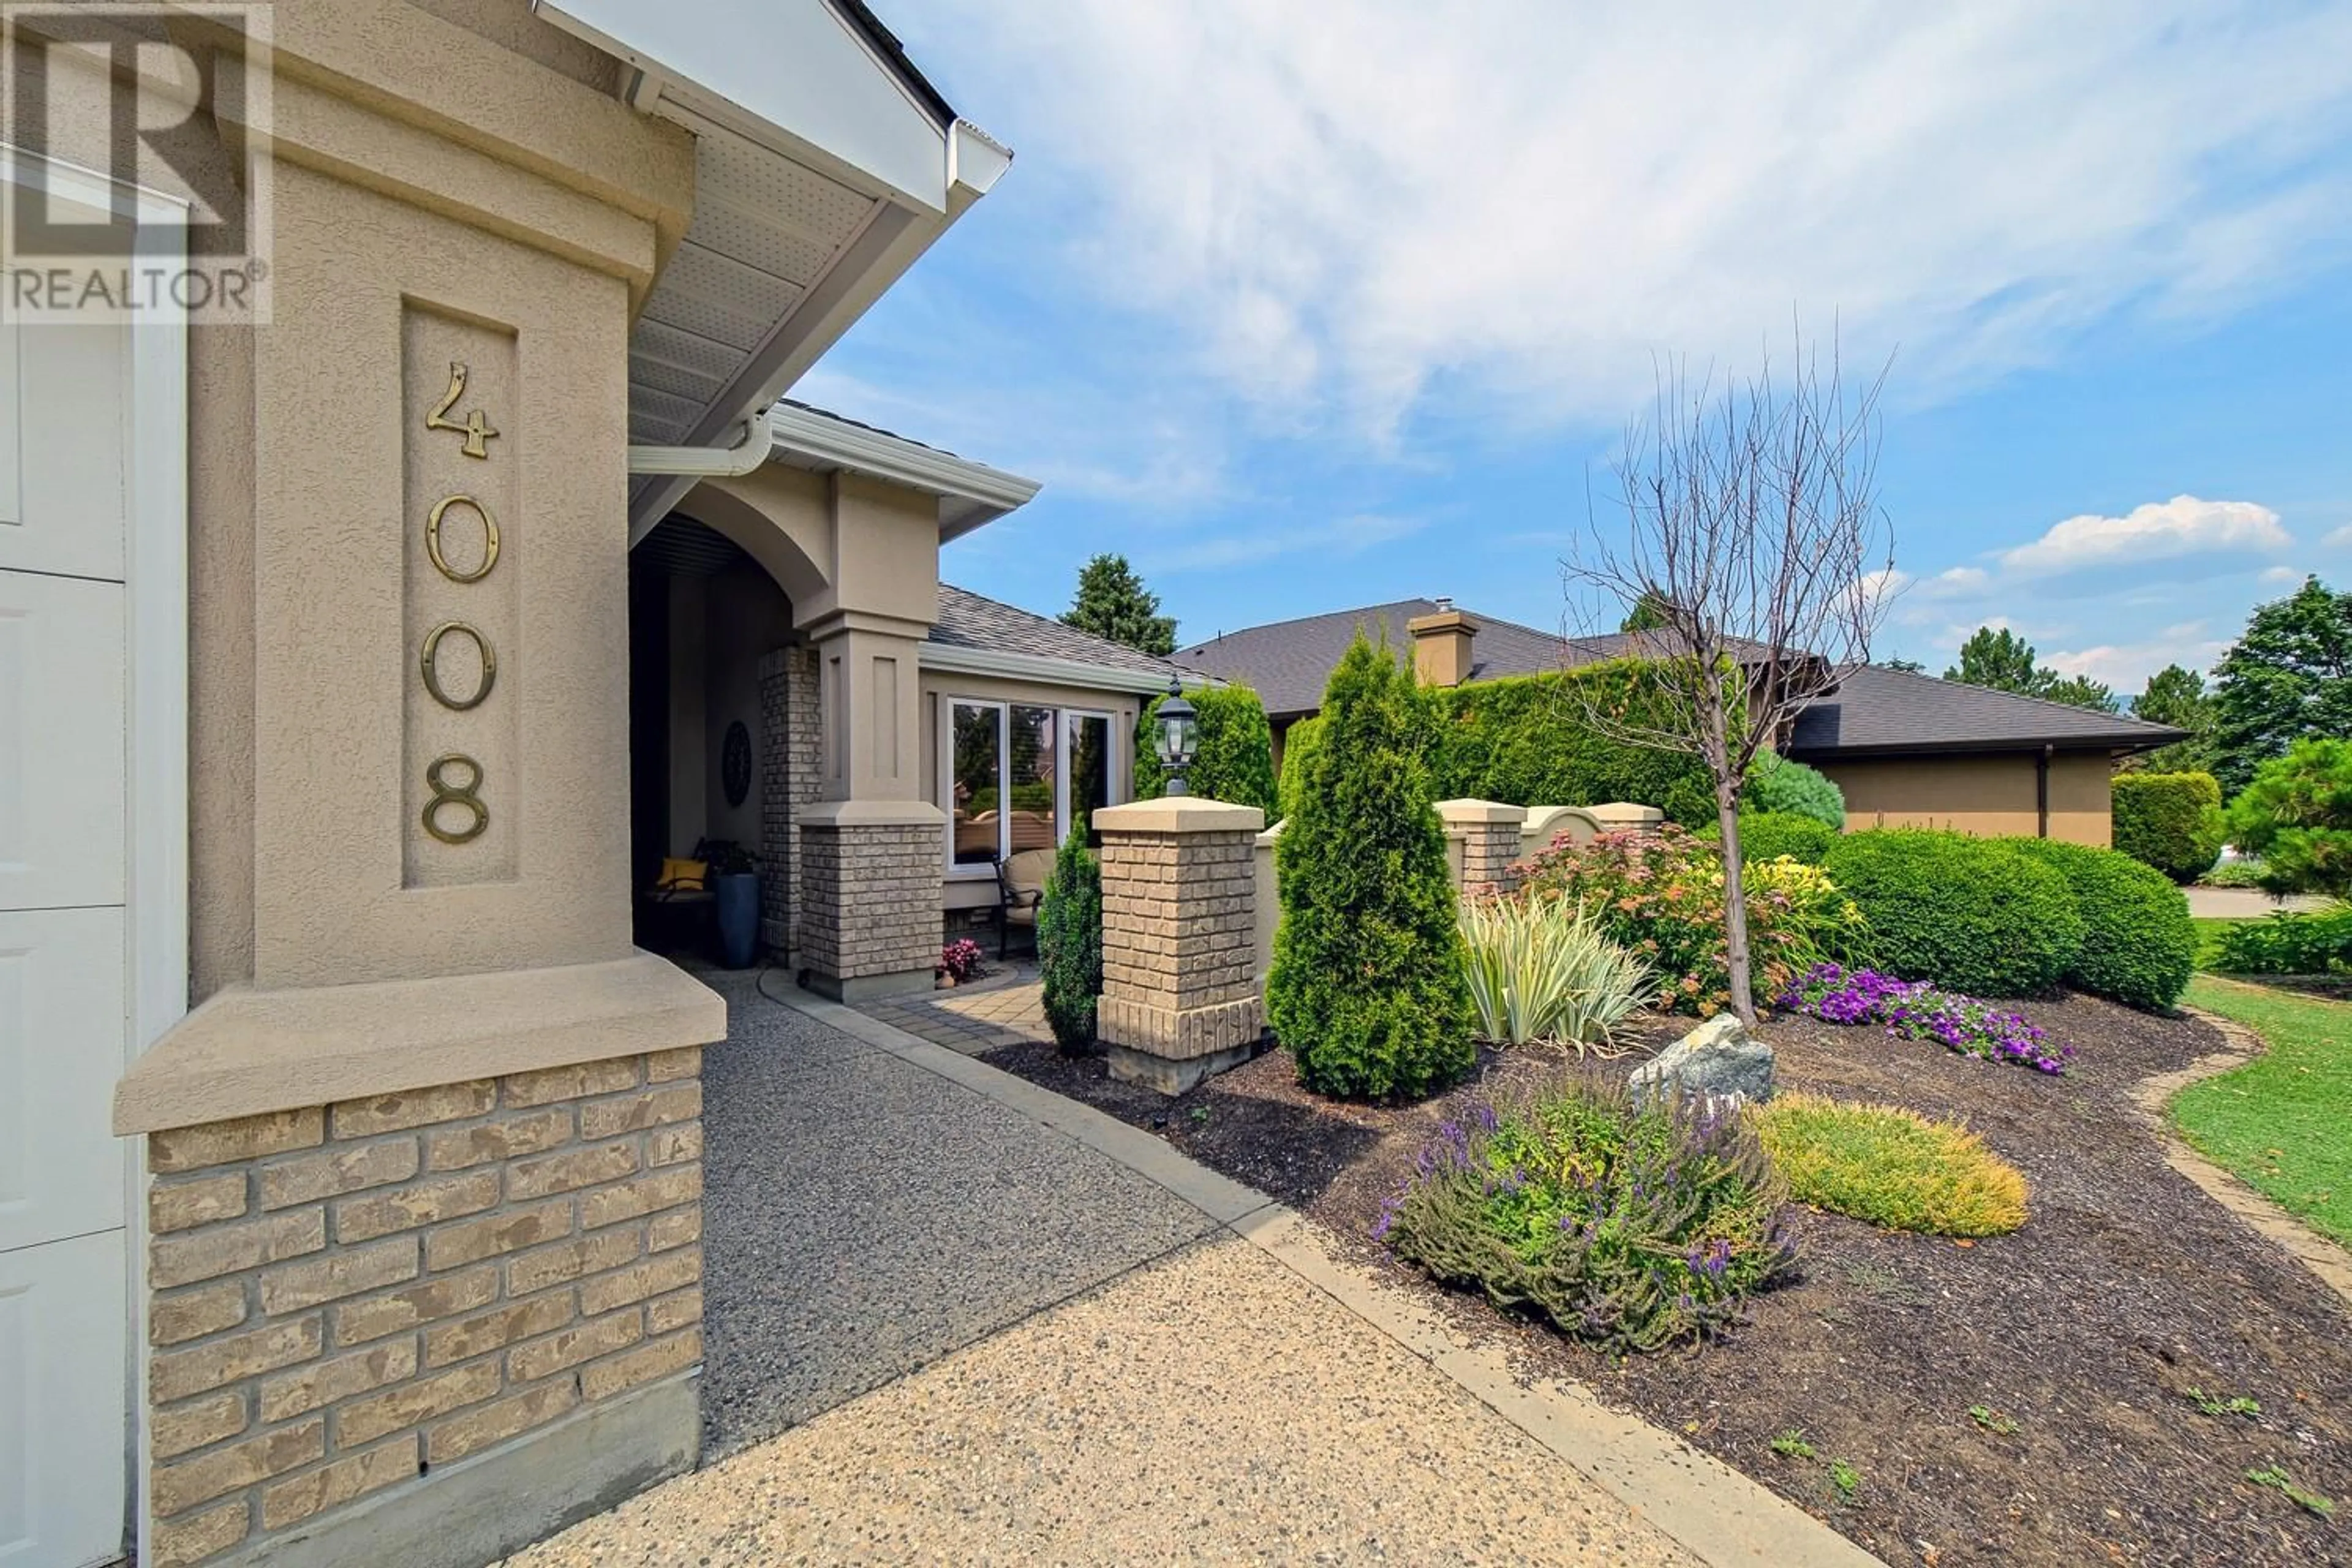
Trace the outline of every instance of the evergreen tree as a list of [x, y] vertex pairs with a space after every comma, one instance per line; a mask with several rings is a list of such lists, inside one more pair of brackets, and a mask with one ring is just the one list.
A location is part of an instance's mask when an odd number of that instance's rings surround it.
[[2191, 738], [2127, 761], [2126, 767], [2158, 773], [2210, 772], [2213, 760], [2210, 736], [2213, 723], [2213, 704], [2201, 674], [2175, 663], [2151, 675], [2143, 692], [2132, 700], [2129, 709], [2135, 718], [2187, 731]]
[[[1202, 797], [1261, 808], [1270, 823], [1277, 818], [1277, 784], [1273, 761], [1271, 731], [1259, 697], [1251, 688], [1239, 684], [1192, 690], [1186, 698], [1196, 712], [1196, 753], [1186, 781], [1189, 793]], [[1149, 701], [1139, 720], [1134, 769], [1134, 795], [1137, 799], [1159, 798], [1165, 792], [1166, 777], [1157, 753], [1157, 714], [1165, 696]]]
[[2315, 893], [2352, 900], [2352, 739], [2305, 737], [2295, 741], [2284, 755], [2262, 763], [2249, 785], [2230, 805], [2226, 823], [2236, 845], [2263, 858], [2262, 886], [2274, 894]]
[[1918, 675], [1925, 673], [1925, 665], [1920, 661], [1913, 659], [1895, 658], [1884, 661], [1883, 668], [1898, 672]]
[[1669, 624], [1669, 605], [1662, 595], [1651, 590], [1642, 595], [1622, 622], [1620, 629], [1624, 634], [1656, 630]]
[[1094, 556], [1081, 570], [1073, 604], [1061, 618], [1066, 625], [1161, 658], [1175, 650], [1175, 619], [1159, 615], [1160, 599], [1148, 590], [1122, 554], [1104, 553]]
[[2352, 737], [2352, 593], [2332, 593], [2314, 575], [2292, 596], [2257, 606], [2242, 637], [2217, 665], [2213, 728], [2214, 772], [2227, 793], [2243, 790], [2264, 762], [2283, 755], [2301, 737]]
[[1943, 679], [2110, 713], [2117, 712], [2121, 704], [2109, 687], [2084, 676], [2066, 676], [2039, 663], [2035, 648], [2011, 630], [1981, 626], [1961, 647], [1959, 665], [1947, 669]]
[[1103, 985], [1103, 909], [1099, 864], [1086, 846], [1084, 829], [1076, 826], [1059, 849], [1043, 894], [1037, 918], [1036, 931], [1044, 1015], [1059, 1046], [1066, 1053], [1084, 1050], [1095, 1041], [1097, 1003]]
[[1475, 1061], [1456, 909], [1425, 758], [1426, 700], [1392, 653], [1359, 635], [1332, 675], [1322, 703], [1319, 742], [1303, 762], [1277, 856], [1282, 911], [1266, 997], [1269, 1021], [1309, 1088], [1325, 1094], [1366, 1098], [1420, 1097], [1457, 1080]]

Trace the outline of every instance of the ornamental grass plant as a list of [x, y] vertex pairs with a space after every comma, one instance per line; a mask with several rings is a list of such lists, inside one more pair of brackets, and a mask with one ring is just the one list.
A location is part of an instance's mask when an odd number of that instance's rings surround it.
[[1813, 1094], [1786, 1093], [1749, 1112], [1758, 1135], [1795, 1200], [1892, 1229], [1967, 1238], [2013, 1233], [2026, 1222], [2028, 1190], [2024, 1176], [1959, 1123], [1934, 1120], [1892, 1106], [1844, 1103]]
[[1466, 900], [1460, 908], [1466, 980], [1480, 1037], [1500, 1045], [1548, 1044], [1604, 1055], [1616, 1055], [1611, 1045], [1614, 1027], [1647, 1005], [1657, 985], [1648, 966], [1607, 939], [1585, 911], [1557, 898]]
[[1780, 1218], [1785, 1188], [1739, 1113], [1666, 1098], [1638, 1109], [1615, 1079], [1578, 1073], [1520, 1098], [1475, 1107], [1463, 1121], [1448, 1121], [1417, 1159], [1413, 1173], [1384, 1206], [1375, 1235], [1441, 1282], [1478, 1289], [1499, 1309], [1532, 1311], [1571, 1337], [1613, 1350], [1650, 1351], [1718, 1333], [1739, 1318], [1745, 1300], [1791, 1268], [1796, 1254]]

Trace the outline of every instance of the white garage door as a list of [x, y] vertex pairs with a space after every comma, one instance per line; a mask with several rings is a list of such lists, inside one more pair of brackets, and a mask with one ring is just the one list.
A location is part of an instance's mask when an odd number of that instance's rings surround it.
[[141, 498], [135, 386], [157, 329], [82, 324], [0, 327], [0, 1563], [11, 1568], [110, 1562], [123, 1553], [132, 1312], [128, 1203], [132, 1177], [124, 1144], [110, 1134], [110, 1102], [134, 1041], [131, 822], [134, 563], [131, 521]]

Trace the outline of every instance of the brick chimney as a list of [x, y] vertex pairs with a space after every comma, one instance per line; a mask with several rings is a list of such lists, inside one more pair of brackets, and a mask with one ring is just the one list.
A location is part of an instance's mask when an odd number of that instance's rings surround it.
[[1450, 598], [1439, 597], [1433, 613], [1410, 618], [1406, 628], [1413, 638], [1416, 672], [1424, 685], [1441, 688], [1458, 687], [1469, 678], [1473, 668], [1472, 644], [1477, 629], [1475, 623], [1454, 607]]

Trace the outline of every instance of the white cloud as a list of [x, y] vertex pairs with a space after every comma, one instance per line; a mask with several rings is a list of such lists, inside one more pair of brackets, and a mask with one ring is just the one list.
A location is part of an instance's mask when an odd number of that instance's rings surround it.
[[2165, 502], [2142, 504], [2123, 516], [2079, 515], [2056, 523], [2037, 541], [2000, 552], [2000, 561], [2011, 572], [2026, 575], [2043, 575], [2120, 564], [2140, 565], [2152, 562], [2210, 554], [2270, 552], [2293, 544], [2273, 510], [2249, 501], [2206, 501], [2183, 494]]
[[2304, 574], [2295, 568], [2282, 565], [2265, 568], [2258, 576], [2258, 581], [2270, 584], [2292, 584], [2300, 583]]
[[921, 58], [954, 69], [956, 100], [1022, 153], [998, 204], [1024, 203], [1024, 235], [1046, 274], [1164, 322], [1172, 345], [1154, 372], [1205, 374], [1287, 426], [1336, 418], [1379, 437], [1395, 431], [1441, 381], [1451, 403], [1527, 425], [1620, 417], [1646, 398], [1659, 352], [1744, 364], [1801, 309], [1812, 329], [1839, 325], [1851, 362], [1873, 364], [1901, 343], [1900, 392], [1918, 399], [2060, 356], [2071, 331], [2130, 303], [2196, 315], [2230, 308], [2344, 259], [2352, 102], [2352, 8], [2316, 6], [2235, 15], [2181, 0], [2117, 14], [2056, 16], [2035, 0], [1811, 10], [1802, 27], [1770, 7], [1558, 6], [1544, 0], [1366, 0], [1343, 7], [1222, 0], [1149, 6], [1128, 0], [899, 0], [890, 13]]
[[2210, 671], [2231, 644], [2226, 640], [2201, 637], [2205, 623], [2197, 622], [2168, 628], [2153, 641], [2126, 645], [2108, 645], [2048, 654], [2043, 662], [2065, 674], [2089, 676], [2127, 698], [2144, 689], [2147, 678], [2158, 669], [2176, 663], [2194, 669]]
[[1265, 530], [1243, 535], [1198, 540], [1160, 551], [1147, 548], [1139, 552], [1141, 566], [1171, 574], [1238, 566], [1310, 551], [1324, 558], [1348, 558], [1419, 532], [1430, 524], [1429, 517], [1357, 514], [1326, 524], [1284, 530]]
[[2334, 548], [2352, 548], [2352, 523], [2333, 530], [2320, 541], [2324, 546]]

